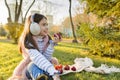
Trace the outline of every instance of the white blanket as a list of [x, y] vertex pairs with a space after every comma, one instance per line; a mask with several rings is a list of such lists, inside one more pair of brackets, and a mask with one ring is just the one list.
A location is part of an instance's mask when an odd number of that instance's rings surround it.
[[[101, 66], [96, 68], [92, 65], [95, 64], [93, 62], [90, 58], [84, 57], [86, 58], [77, 58], [74, 60], [74, 64], [72, 65], [68, 65], [70, 66], [70, 70], [64, 70], [65, 65], [64, 67], [63, 65], [63, 73], [60, 75], [64, 75], [72, 72], [80, 72], [84, 70], [88, 72], [92, 72], [104, 74], [109, 74], [115, 72], [120, 72], [120, 68], [118, 68], [114, 66], [109, 66], [105, 64], [101, 64]], [[74, 65], [76, 67], [76, 71], [72, 71], [71, 69]]]

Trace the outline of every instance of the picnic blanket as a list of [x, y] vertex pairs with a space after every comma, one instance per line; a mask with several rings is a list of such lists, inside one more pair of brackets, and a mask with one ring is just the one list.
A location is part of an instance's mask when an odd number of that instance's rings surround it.
[[[63, 75], [74, 72], [80, 72], [84, 70], [84, 71], [91, 72], [99, 73], [104, 74], [109, 74], [115, 72], [120, 72], [120, 68], [118, 68], [114, 66], [109, 66], [106, 64], [101, 64], [101, 66], [97, 67], [92, 66], [94, 65], [94, 64], [92, 60], [93, 59], [91, 59], [87, 57], [83, 58], [77, 58], [74, 60], [74, 64], [73, 65], [69, 65], [70, 69], [69, 70], [65, 70], [64, 67], [66, 66], [63, 66], [63, 73], [59, 75]], [[73, 66], [77, 69], [75, 71], [71, 70], [71, 69]]]

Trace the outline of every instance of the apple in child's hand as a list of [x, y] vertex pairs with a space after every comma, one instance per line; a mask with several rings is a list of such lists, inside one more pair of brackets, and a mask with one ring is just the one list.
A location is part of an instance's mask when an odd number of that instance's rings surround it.
[[76, 67], [73, 66], [71, 69], [71, 70], [76, 71]]
[[57, 34], [60, 40], [62, 35], [60, 32], [58, 33]]
[[58, 36], [60, 40], [62, 35], [60, 32], [59, 32], [60, 33], [56, 33], [55, 32], [54, 37], [57, 37]]
[[54, 34], [54, 37], [58, 37], [56, 35], [58, 34]]
[[70, 69], [69, 65], [66, 65], [64, 68], [64, 70], [69, 70]]

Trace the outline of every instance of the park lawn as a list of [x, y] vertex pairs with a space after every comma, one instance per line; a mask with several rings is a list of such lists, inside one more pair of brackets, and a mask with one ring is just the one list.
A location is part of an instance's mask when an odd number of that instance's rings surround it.
[[[81, 57], [88, 57], [92, 59], [94, 63], [94, 66], [97, 67], [101, 65], [102, 64], [106, 64], [110, 66], [114, 65], [115, 66], [120, 68], [120, 61], [115, 59], [106, 58], [104, 57], [105, 58], [98, 56], [93, 56], [87, 53], [87, 49], [80, 45], [81, 44], [65, 43], [62, 42], [58, 44], [59, 45], [55, 47], [55, 51], [53, 56], [57, 57], [61, 65], [62, 64], [64, 65], [69, 64], [73, 64], [73, 62], [76, 57], [80, 58]], [[22, 58], [21, 54], [19, 54], [18, 50], [18, 46], [15, 44], [13, 44], [8, 41], [6, 41], [0, 40], [0, 60], [1, 58], [0, 63], [0, 80], [5, 80], [11, 76], [14, 69], [19, 63]], [[61, 75], [61, 80], [119, 80], [120, 78], [120, 73], [113, 73], [106, 75], [101, 74], [93, 73], [82, 71], [83, 72], [76, 73], [72, 73], [62, 76]]]

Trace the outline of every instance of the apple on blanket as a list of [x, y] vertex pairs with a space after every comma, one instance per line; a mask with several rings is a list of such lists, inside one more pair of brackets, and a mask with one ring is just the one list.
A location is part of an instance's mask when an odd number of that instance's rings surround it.
[[65, 65], [64, 66], [60, 64], [61, 65], [55, 65], [55, 69], [60, 71], [60, 75], [68, 74], [68, 73], [72, 72], [76, 72], [76, 70], [77, 70], [75, 66]]

